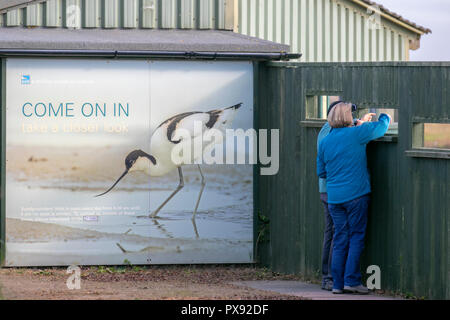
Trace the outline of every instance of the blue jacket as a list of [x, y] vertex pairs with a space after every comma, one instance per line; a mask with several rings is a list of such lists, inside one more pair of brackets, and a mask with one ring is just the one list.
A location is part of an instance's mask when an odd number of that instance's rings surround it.
[[385, 114], [381, 114], [377, 122], [364, 123], [363, 125], [343, 128], [333, 128], [326, 137], [322, 139], [319, 145], [317, 160], [317, 173], [320, 178], [327, 179], [327, 183], [328, 203], [335, 204], [345, 203], [371, 192], [369, 174], [367, 168], [366, 147], [367, 143], [384, 135], [388, 129], [390, 120], [389, 116]]
[[[317, 150], [319, 150], [319, 146], [321, 141], [328, 135], [332, 128], [331, 127], [328, 122], [326, 122], [321, 129], [318, 135], [317, 142]], [[319, 193], [327, 193], [326, 180], [327, 179], [321, 178], [319, 178]], [[358, 119], [354, 119], [355, 122]]]
[[[319, 150], [319, 146], [321, 141], [328, 135], [331, 130], [331, 126], [326, 122], [319, 133], [317, 140], [317, 150]], [[325, 193], [327, 192], [326, 183], [326, 179], [323, 178], [319, 178], [319, 192], [321, 193]]]

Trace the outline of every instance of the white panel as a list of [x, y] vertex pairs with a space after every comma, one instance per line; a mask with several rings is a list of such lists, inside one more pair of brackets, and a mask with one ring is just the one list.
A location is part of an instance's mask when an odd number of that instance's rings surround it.
[[218, 28], [221, 29], [225, 29], [225, 3], [230, 0], [218, 0], [218, 17], [216, 17], [218, 20]]
[[258, 4], [257, 4], [259, 9], [258, 24], [259, 32], [257, 36], [264, 39], [266, 35], [264, 34], [265, 26], [266, 18], [265, 20], [266, 14], [265, 9], [264, 0], [258, 0]]
[[62, 26], [61, 4], [61, 0], [49, 0], [45, 2], [46, 8], [46, 26], [49, 27], [57, 27]]
[[370, 59], [370, 47], [369, 43], [370, 39], [369, 32], [368, 20], [364, 17], [364, 28], [363, 32], [364, 36], [364, 61], [369, 61]]
[[165, 0], [160, 4], [162, 5], [161, 12], [162, 10], [161, 19], [162, 19], [161, 23], [161, 27], [164, 28], [175, 28], [176, 26], [176, 20], [177, 14], [176, 5], [177, 1], [175, 0]]
[[293, 34], [293, 38], [291, 51], [295, 53], [301, 53], [299, 46], [299, 36], [300, 32], [299, 27], [299, 18], [300, 18], [298, 14], [299, 12], [299, 1], [295, 0], [294, 2], [293, 0], [293, 26], [292, 30]]
[[308, 54], [307, 57], [307, 61], [309, 61], [313, 62], [315, 59], [315, 55], [314, 51], [315, 47], [314, 45], [316, 37], [314, 33], [314, 24], [317, 18], [315, 17], [314, 6], [314, 1], [317, 1], [315, 0], [306, 0], [309, 1], [309, 8], [308, 12], [309, 18], [309, 31], [307, 39], [308, 39], [307, 44], [307, 50]]
[[307, 35], [306, 18], [307, 14], [306, 9], [306, 1], [308, 0], [301, 0], [301, 16], [300, 20], [301, 26], [301, 36], [300, 41], [301, 39], [301, 44], [300, 49], [303, 54], [303, 55], [301, 59], [302, 61], [306, 61], [307, 51], [307, 47], [306, 43]]
[[273, 38], [273, 21], [272, 17], [273, 7], [273, 1], [269, 0], [267, 2], [267, 10], [265, 14], [265, 20], [267, 24], [267, 35], [266, 39], [268, 40], [272, 40]]
[[200, 29], [210, 29], [214, 28], [214, 1], [208, 0], [200, 0]]
[[250, 10], [251, 16], [250, 14], [249, 29], [249, 35], [255, 37], [256, 37], [256, 15], [257, 9], [256, 11], [257, 5], [257, 0], [249, 0], [250, 2]]
[[248, 4], [248, 0], [241, 0], [240, 2], [241, 8], [240, 13], [242, 22], [240, 27], [241, 29], [241, 33], [247, 35], [249, 35], [248, 23], [250, 23], [247, 20], [248, 13], [248, 9], [247, 4]]
[[404, 39], [400, 34], [399, 37], [399, 60], [402, 61], [406, 60], [404, 46]]
[[340, 61], [346, 61], [347, 47], [347, 42], [348, 32], [346, 26], [346, 20], [347, 22], [346, 15], [346, 7], [345, 7], [341, 5], [340, 16], [341, 17], [340, 24], [340, 31], [341, 37], [340, 50], [341, 54]]
[[82, 15], [81, 0], [66, 0], [66, 7], [65, 11], [66, 19], [65, 23], [67, 28], [78, 29], [82, 27]]
[[[208, 214], [201, 215], [198, 227], [191, 213], [197, 209], [191, 201], [193, 193], [173, 198], [159, 214], [161, 218], [178, 217], [171, 223], [164, 223], [164, 228], [141, 218], [159, 207], [168, 196], [167, 186], [177, 185], [176, 164], [171, 160], [172, 148], [154, 148], [164, 142], [167, 136], [159, 125], [174, 116], [193, 111], [206, 113], [213, 109], [222, 109], [241, 102], [242, 108], [222, 112], [217, 123], [226, 122], [226, 128], [241, 128], [245, 130], [253, 128], [253, 65], [251, 61], [151, 61], [144, 59], [125, 59], [7, 58], [3, 70], [6, 84], [3, 108], [6, 152], [2, 204], [5, 208], [7, 223], [5, 227], [6, 251], [5, 266], [113, 265], [126, 264], [249, 263], [253, 262], [253, 215], [247, 214], [253, 210], [253, 166], [210, 166], [206, 168], [210, 181], [218, 181], [223, 187], [208, 186], [199, 208]], [[139, 172], [120, 181], [116, 188], [110, 188], [125, 168], [124, 159], [136, 158], [136, 148], [151, 153], [158, 162], [166, 161], [163, 166], [140, 165], [138, 160], [132, 168]], [[250, 146], [245, 148], [223, 148], [223, 159], [252, 159], [253, 151]], [[27, 160], [31, 155], [45, 158], [41, 170]], [[199, 175], [195, 168], [184, 167], [185, 178], [192, 179]], [[218, 220], [216, 215], [232, 206], [233, 210], [227, 214], [231, 222]], [[107, 190], [108, 195], [94, 197], [99, 193]], [[36, 188], [37, 183], [52, 188]], [[123, 248], [134, 251], [126, 255]], [[225, 198], [223, 193], [233, 190]], [[134, 233], [123, 232], [132, 228]], [[158, 249], [149, 249], [149, 244]], [[209, 166], [201, 159], [204, 167]]]
[[123, 0], [124, 2], [123, 23], [123, 27], [126, 28], [137, 28], [138, 26], [138, 0]]
[[29, 26], [40, 26], [42, 22], [41, 19], [42, 15], [41, 8], [41, 4], [36, 4], [32, 5], [28, 5], [25, 10], [26, 10], [26, 25]]
[[332, 14], [333, 20], [332, 31], [333, 45], [331, 49], [332, 51], [332, 61], [337, 63], [338, 59], [338, 52], [339, 48], [338, 37], [338, 9], [336, 2], [332, 1]]
[[100, 25], [100, 1], [98, 0], [85, 0], [85, 8], [84, 12], [85, 18], [85, 27], [89, 28], [93, 28], [101, 26]]
[[275, 7], [276, 13], [276, 19], [275, 23], [276, 29], [276, 36], [275, 41], [281, 43], [282, 24], [282, 21], [284, 14], [282, 11], [281, 1], [276, 1]]
[[330, 0], [325, 0], [325, 4], [324, 2], [325, 8], [324, 18], [325, 26], [325, 36], [324, 43], [325, 57], [325, 61], [331, 61], [331, 40], [332, 34], [331, 29], [331, 25], [330, 4]]
[[291, 1], [287, 0], [285, 2], [284, 19], [282, 19], [282, 25], [284, 25], [284, 44], [292, 45], [291, 44], [291, 30], [292, 26], [291, 17], [291, 9], [292, 11], [291, 5]]
[[104, 0], [105, 11], [104, 20], [104, 27], [107, 28], [117, 28], [119, 24], [119, 0]]
[[349, 25], [348, 23], [349, 28], [348, 33], [349, 37], [348, 38], [348, 55], [349, 61], [354, 61], [355, 59], [354, 55], [355, 41], [355, 32], [354, 21], [355, 15], [353, 10], [349, 8], [348, 13], [348, 19]]
[[144, 28], [156, 28], [158, 23], [157, 21], [158, 17], [157, 10], [157, 0], [142, 0], [142, 19], [141, 26]]
[[323, 30], [322, 25], [324, 17], [323, 18], [322, 11], [323, 13], [322, 8], [323, 0], [318, 0], [317, 3], [317, 10], [315, 22], [317, 25], [317, 36], [316, 34], [317, 42], [317, 51], [315, 59], [315, 61], [321, 62], [323, 59], [322, 60], [323, 54]]
[[400, 60], [399, 53], [399, 49], [398, 51], [399, 45], [399, 35], [395, 32], [393, 33], [394, 39], [394, 58], [393, 56], [394, 61], [398, 61]]
[[389, 29], [387, 29], [386, 38], [386, 59], [387, 61], [391, 61], [392, 59], [392, 31]]
[[371, 56], [371, 61], [377, 61], [377, 48], [378, 50], [377, 41], [377, 30], [374, 28], [370, 30], [371, 34], [371, 48], [372, 48], [371, 52], [372, 58]]
[[378, 46], [379, 44], [378, 52], [378, 56], [380, 61], [385, 61], [386, 59], [384, 52], [385, 48], [385, 32], [386, 32], [385, 28], [381, 27], [379, 30], [379, 37]]
[[356, 15], [356, 44], [355, 42], [356, 50], [356, 55], [355, 60], [358, 61], [362, 61], [362, 52], [363, 48], [362, 43], [362, 25], [361, 18], [362, 18], [357, 12]]
[[195, 0], [182, 0], [180, 1], [181, 9], [181, 28], [194, 28], [195, 26]]
[[15, 9], [17, 10], [12, 10], [7, 12], [6, 14], [7, 26], [17, 26], [21, 25], [21, 10], [19, 9]]

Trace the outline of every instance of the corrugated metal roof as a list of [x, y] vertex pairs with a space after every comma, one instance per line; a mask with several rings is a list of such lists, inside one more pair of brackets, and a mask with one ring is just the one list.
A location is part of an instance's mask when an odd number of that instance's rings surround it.
[[31, 29], [21, 28], [10, 28], [0, 31], [0, 49], [25, 49], [62, 50], [106, 50], [129, 51], [168, 51], [187, 52], [191, 51], [202, 52], [236, 52], [267, 53], [280, 53], [289, 52], [289, 46], [280, 44], [227, 31], [211, 30], [149, 30], [131, 29], [127, 30], [121, 29], [87, 29], [75, 30], [60, 28], [35, 28]]

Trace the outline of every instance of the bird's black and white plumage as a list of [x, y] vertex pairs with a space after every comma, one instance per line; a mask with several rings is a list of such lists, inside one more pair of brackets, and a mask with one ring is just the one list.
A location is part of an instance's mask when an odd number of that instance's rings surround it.
[[[135, 150], [128, 154], [125, 160], [125, 170], [109, 190], [97, 196], [101, 196], [111, 191], [126, 174], [133, 171], [142, 171], [151, 176], [162, 176], [177, 168], [180, 176], [180, 182], [178, 188], [150, 216], [155, 217], [160, 210], [184, 185], [184, 181], [181, 166], [186, 163], [175, 163], [172, 158], [172, 151], [174, 147], [184, 143], [189, 143], [189, 145], [195, 145], [197, 139], [201, 139], [212, 130], [219, 130], [225, 137], [225, 130], [231, 127], [234, 118], [242, 103], [229, 107], [203, 112], [195, 111], [178, 114], [162, 122], [153, 133], [151, 137], [151, 155], [141, 150]], [[192, 157], [189, 160], [189, 164], [195, 163], [198, 157], [202, 157], [204, 152], [216, 144], [222, 142], [215, 140], [204, 143], [202, 139], [202, 153], [198, 154], [192, 153]], [[205, 182], [200, 166], [198, 166], [202, 179], [202, 186], [196, 206], [194, 210], [194, 217], [197, 210], [198, 206]], [[188, 135], [179, 135], [177, 130], [183, 129], [183, 133]], [[200, 126], [202, 130], [195, 130], [195, 125]]]
[[[207, 135], [209, 130], [215, 129], [221, 131], [225, 137], [225, 130], [230, 127], [235, 116], [242, 103], [230, 107], [203, 112], [196, 111], [183, 113], [174, 116], [166, 120], [159, 125], [151, 137], [151, 153], [156, 159], [157, 163], [155, 166], [151, 166], [149, 175], [154, 176], [162, 176], [179, 166], [172, 161], [172, 149], [178, 144], [184, 142], [177, 135], [177, 130], [181, 129], [190, 135], [190, 141], [185, 141], [191, 145], [195, 145], [197, 139], [202, 139], [200, 135]], [[196, 132], [194, 128], [196, 122], [197, 126], [201, 125], [201, 132]], [[189, 160], [192, 165], [197, 160], [192, 152], [192, 159]], [[203, 152], [213, 145], [203, 144]], [[211, 143], [216, 144], [220, 142], [216, 140]]]
[[188, 112], [176, 115], [166, 120], [158, 126], [158, 129], [162, 128], [166, 130], [168, 140], [174, 143], [179, 143], [181, 140], [173, 140], [173, 136], [177, 128], [189, 128], [192, 126], [188, 122], [198, 121], [202, 122], [202, 125], [204, 125], [204, 130], [213, 129], [222, 129], [226, 127], [227, 123], [230, 124], [234, 118], [235, 110], [239, 109], [242, 103], [240, 103], [231, 107], [203, 112]]

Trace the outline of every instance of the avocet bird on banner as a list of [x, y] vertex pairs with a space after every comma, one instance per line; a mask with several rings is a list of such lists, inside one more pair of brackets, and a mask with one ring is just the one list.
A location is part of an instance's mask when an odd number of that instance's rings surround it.
[[[187, 112], [176, 115], [166, 120], [160, 124], [151, 136], [151, 155], [141, 150], [135, 150], [129, 153], [125, 160], [125, 170], [112, 186], [105, 192], [96, 196], [97, 197], [102, 196], [111, 191], [118, 183], [123, 178], [130, 172], [137, 171], [142, 171], [151, 176], [163, 176], [178, 167], [179, 177], [179, 184], [169, 197], [153, 212], [149, 216], [155, 218], [160, 211], [184, 186], [183, 172], [181, 166], [187, 163], [175, 163], [172, 158], [172, 151], [174, 147], [183, 142], [183, 138], [176, 138], [176, 130], [183, 129], [190, 134], [190, 139], [189, 143], [195, 144], [195, 139], [199, 138], [194, 129], [195, 124], [201, 124], [202, 129], [200, 134], [205, 135], [212, 129], [220, 130], [224, 135], [226, 129], [230, 127], [235, 116], [242, 103], [230, 107], [203, 112]], [[201, 187], [193, 213], [192, 219], [194, 220], [205, 185], [205, 179], [199, 164], [197, 165], [201, 176]], [[202, 145], [202, 154], [193, 153], [189, 164], [193, 164], [199, 158], [203, 156], [204, 151], [218, 142], [217, 140], [206, 145]]]

